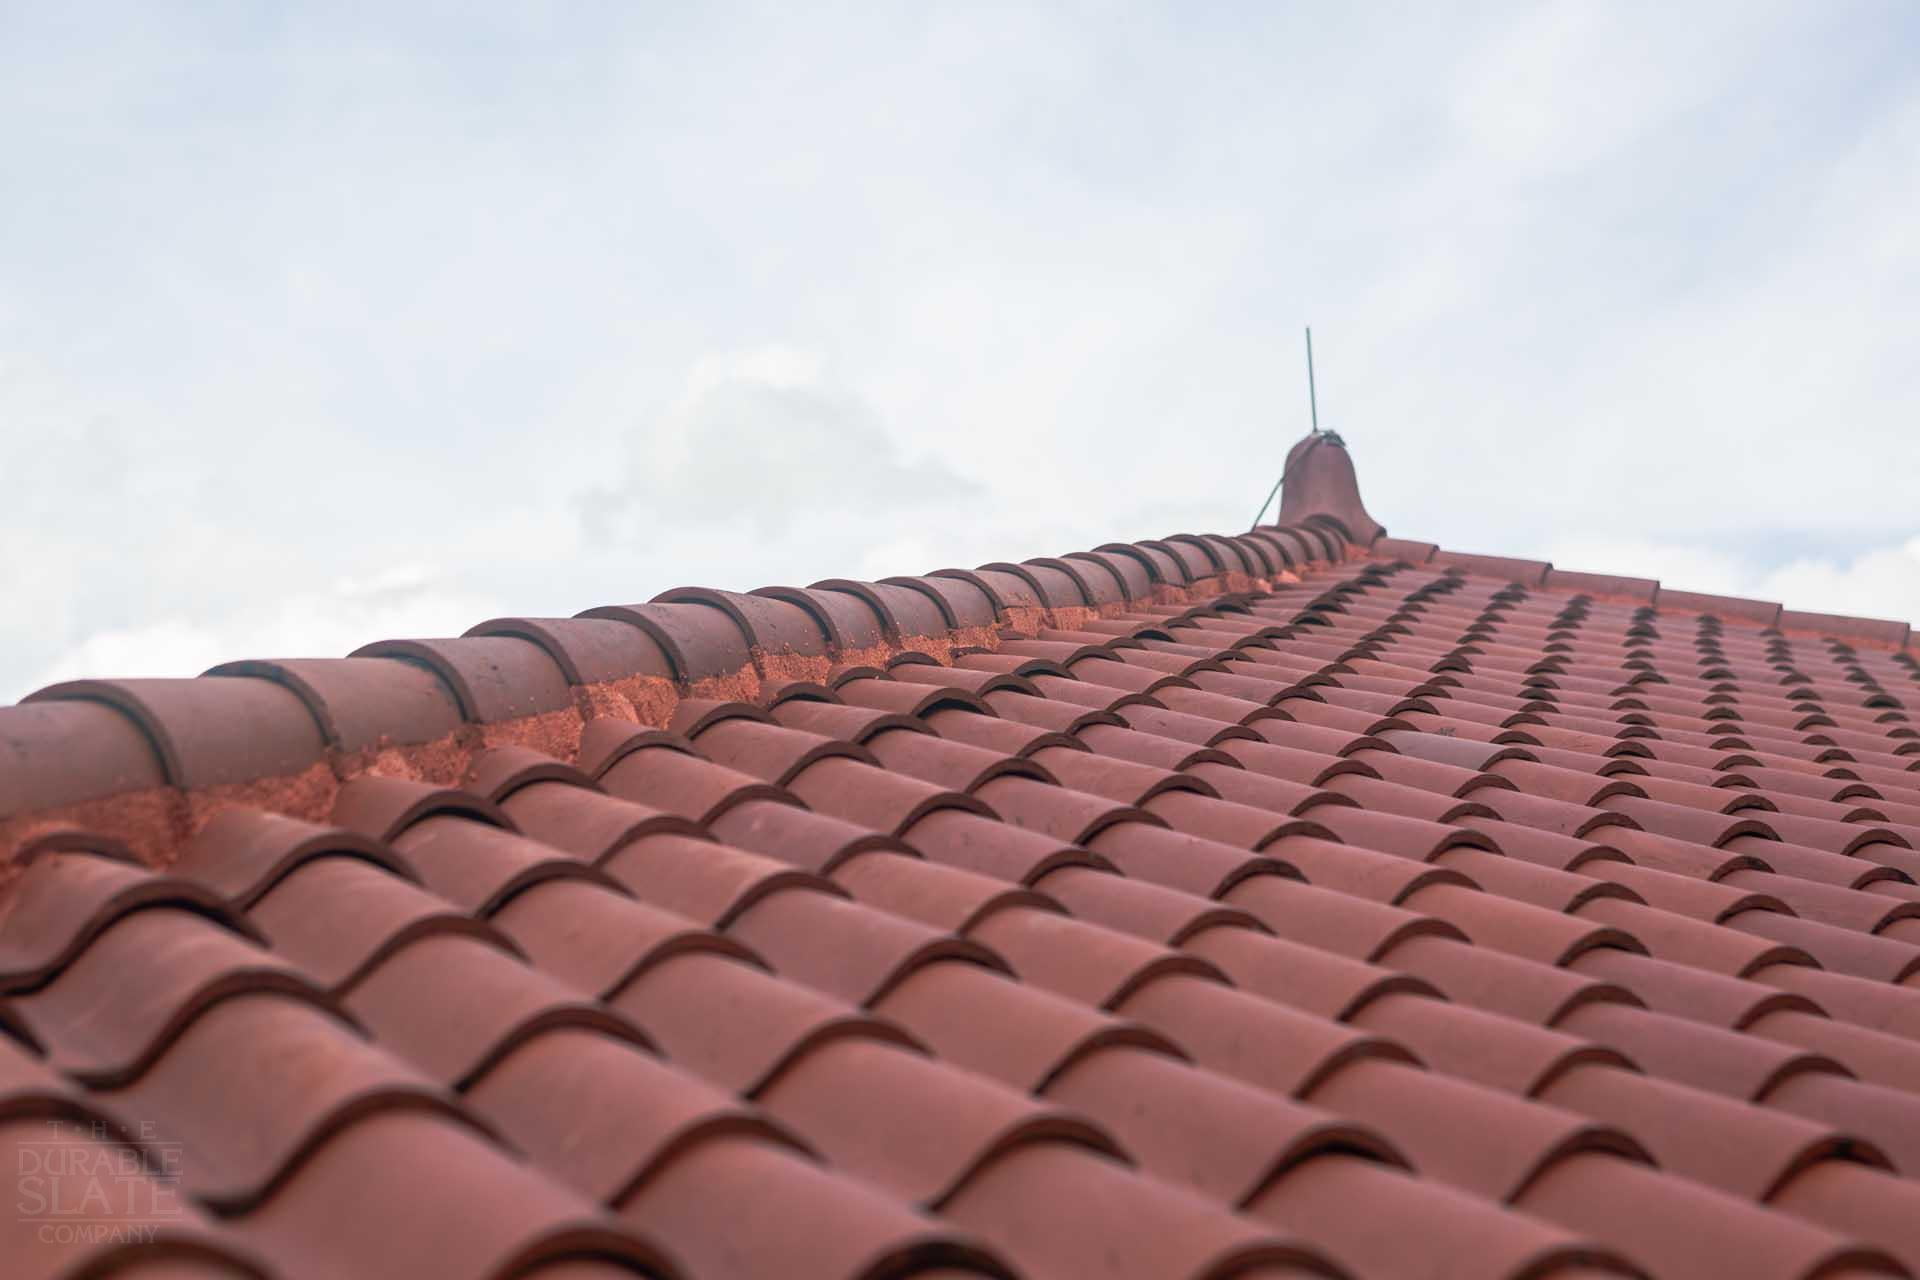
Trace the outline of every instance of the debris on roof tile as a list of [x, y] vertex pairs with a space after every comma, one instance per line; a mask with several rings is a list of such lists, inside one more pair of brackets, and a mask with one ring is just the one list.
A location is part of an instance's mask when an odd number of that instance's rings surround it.
[[881, 1277], [1625, 1276], [1911, 1274], [1920, 1270], [1920, 740], [1911, 629], [1388, 537], [1365, 509], [1344, 443], [1316, 434], [1290, 452], [1279, 523], [1236, 536], [1189, 535], [913, 577], [734, 593], [687, 587], [566, 619], [496, 618], [458, 638], [382, 640], [343, 658], [231, 662], [196, 680], [72, 681], [0, 710], [0, 1124], [21, 1176], [0, 1244], [8, 1275]]

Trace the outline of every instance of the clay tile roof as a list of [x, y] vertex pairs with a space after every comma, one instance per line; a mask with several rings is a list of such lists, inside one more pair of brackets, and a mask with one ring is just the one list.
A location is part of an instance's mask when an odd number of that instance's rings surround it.
[[375, 641], [348, 658], [230, 662], [195, 680], [78, 680], [0, 710], [0, 1145], [21, 1179], [0, 1234], [5, 1275], [770, 1277], [1473, 1277], [1907, 1274], [1920, 1271], [1920, 673], [1907, 624], [1814, 613], [1387, 535], [1361, 501], [1353, 460], [1337, 436], [1313, 435], [1291, 450], [1278, 523], [1233, 536], [1194, 534], [870, 583], [838, 578], [742, 593], [687, 587], [561, 619], [495, 618], [458, 637]]

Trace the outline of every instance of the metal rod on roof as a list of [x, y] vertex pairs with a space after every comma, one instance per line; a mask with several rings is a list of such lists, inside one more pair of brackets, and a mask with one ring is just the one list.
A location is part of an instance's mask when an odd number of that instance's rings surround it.
[[1309, 378], [1311, 420], [1314, 434], [1319, 434], [1317, 415], [1317, 393], [1315, 387], [1313, 357], [1310, 326], [1305, 326], [1307, 363]]
[[1250, 529], [1258, 528], [1261, 519], [1280, 490], [1285, 478], [1283, 472], [1282, 476], [1278, 479], [1261, 505], [1252, 522]]
[[[1310, 399], [1310, 409], [1313, 435], [1321, 435], [1317, 420], [1317, 392], [1315, 386], [1310, 325], [1305, 327]], [[1249, 528], [1258, 528], [1260, 521], [1285, 482], [1285, 470], [1277, 480], [1257, 512]]]

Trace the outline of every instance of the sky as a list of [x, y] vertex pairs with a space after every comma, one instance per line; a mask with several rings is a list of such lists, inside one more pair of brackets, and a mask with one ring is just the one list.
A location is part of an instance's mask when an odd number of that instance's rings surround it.
[[1243, 530], [1308, 421], [1300, 328], [1314, 325], [1321, 422], [1345, 436], [1370, 510], [1396, 535], [1822, 609], [1920, 621], [1920, 40], [1913, 3], [1163, 4], [472, 5], [0, 4], [0, 703], [74, 676], [189, 675], [231, 658], [339, 655], [373, 639], [457, 634], [493, 615], [563, 616], [693, 583], [741, 590], [1047, 555], [1175, 532]]

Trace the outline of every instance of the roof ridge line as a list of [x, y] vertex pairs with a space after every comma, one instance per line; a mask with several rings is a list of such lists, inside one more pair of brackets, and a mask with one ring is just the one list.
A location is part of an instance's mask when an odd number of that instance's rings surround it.
[[62, 681], [0, 710], [0, 758], [22, 766], [0, 793], [0, 902], [21, 870], [15, 853], [89, 834], [119, 837], [148, 865], [164, 868], [215, 813], [241, 804], [324, 824], [342, 784], [368, 774], [457, 786], [475, 758], [488, 749], [519, 743], [571, 763], [587, 723], [606, 716], [664, 729], [685, 697], [760, 700], [795, 680], [825, 680], [849, 665], [881, 666], [913, 653], [950, 665], [960, 651], [997, 648], [1002, 630], [1077, 629], [1102, 617], [1143, 610], [1192, 612], [1301, 582], [1300, 572], [1358, 559], [1358, 551], [1338, 530], [1318, 522], [1231, 535], [1181, 535], [1046, 558], [867, 583], [830, 578], [815, 586], [740, 593], [687, 588], [664, 592], [652, 604], [600, 606], [571, 619], [502, 618], [483, 621], [456, 639], [375, 641], [342, 658], [234, 661], [195, 677]]
[[1474, 577], [1501, 579], [1524, 587], [1577, 593], [1601, 601], [1653, 609], [1669, 616], [1687, 616], [1738, 627], [1741, 631], [1759, 635], [1804, 635], [1830, 637], [1845, 645], [1860, 644], [1884, 652], [1913, 652], [1913, 625], [1897, 619], [1790, 609], [1778, 602], [1674, 588], [1656, 579], [1558, 568], [1550, 561], [1452, 551], [1435, 543], [1382, 536], [1366, 547], [1370, 559], [1418, 567], [1441, 568]]

